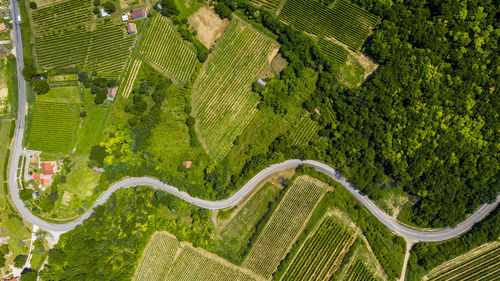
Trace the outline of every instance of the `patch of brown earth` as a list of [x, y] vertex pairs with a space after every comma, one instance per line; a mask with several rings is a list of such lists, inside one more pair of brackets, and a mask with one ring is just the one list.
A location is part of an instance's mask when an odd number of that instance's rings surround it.
[[221, 20], [219, 16], [215, 12], [213, 8], [208, 6], [203, 6], [197, 11], [188, 18], [189, 23], [197, 32], [197, 37], [207, 48], [211, 48], [219, 37], [222, 35], [228, 23], [229, 23], [227, 19]]

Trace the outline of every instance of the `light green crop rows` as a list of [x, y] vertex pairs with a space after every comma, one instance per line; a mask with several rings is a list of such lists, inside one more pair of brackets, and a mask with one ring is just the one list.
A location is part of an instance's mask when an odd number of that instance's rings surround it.
[[229, 151], [235, 138], [243, 131], [257, 111], [257, 104], [259, 100], [259, 95], [251, 91], [251, 85], [258, 79], [257, 75], [259, 71], [277, 48], [277, 43], [256, 31], [238, 19], [234, 19], [228, 26], [211, 58], [207, 61], [205, 71], [201, 73], [193, 88], [193, 97], [199, 128], [211, 154], [217, 159], [222, 159]]
[[294, 145], [300, 146], [304, 146], [308, 145], [313, 138], [317, 137], [317, 133], [320, 128], [319, 124], [311, 119], [310, 114], [307, 113], [302, 115], [301, 119], [298, 122], [295, 127], [290, 130], [291, 135], [290, 135]]
[[140, 50], [139, 52], [145, 56], [162, 69], [184, 82], [188, 81], [194, 70], [197, 60], [195, 51], [188, 46], [186, 44], [166, 17], [158, 15], [153, 18], [149, 25], [147, 30], [142, 39]]
[[307, 240], [287, 270], [282, 280], [297, 280], [298, 277], [308, 279], [314, 277], [315, 280], [328, 280], [338, 264], [341, 262], [343, 257], [347, 252], [355, 239], [355, 235], [338, 224], [331, 217], [327, 217], [322, 223], [314, 235]]
[[91, 9], [91, 0], [69, 0], [34, 10], [33, 11], [32, 16], [35, 28], [36, 34], [47, 34], [57, 32], [58, 29], [68, 28], [75, 25], [82, 24], [90, 20], [92, 16]]
[[283, 0], [251, 0], [251, 2], [255, 3], [257, 6], [265, 8], [271, 11], [272, 12], [276, 12], [280, 5]]
[[348, 53], [348, 51], [341, 46], [329, 40], [328, 40], [321, 38], [318, 40], [318, 44], [325, 55], [333, 61], [339, 64], [344, 64], [347, 59]]
[[344, 280], [349, 281], [364, 280], [369, 281], [375, 281], [377, 280], [362, 261], [358, 260], [348, 269], [347, 275], [344, 279]]
[[30, 149], [56, 153], [69, 153], [72, 149], [75, 142], [75, 138], [77, 127], [79, 109], [77, 104], [67, 103], [46, 102], [36, 101], [30, 130], [29, 143]]
[[279, 15], [280, 19], [302, 31], [327, 38], [333, 37], [345, 44], [351, 49], [355, 51], [359, 50], [373, 27], [379, 22], [378, 18], [346, 0], [338, 0], [332, 8], [327, 7], [316, 0], [287, 0]]
[[324, 187], [316, 182], [305, 177], [297, 178], [284, 197], [245, 260], [244, 259], [243, 266], [266, 278], [270, 278], [291, 245], [293, 244], [301, 229], [307, 222], [309, 216], [318, 202], [326, 191]]
[[159, 233], [153, 237], [150, 245], [144, 253], [144, 257], [137, 272], [136, 281], [161, 281], [165, 280], [174, 260], [177, 251], [180, 245], [176, 239], [165, 234]]

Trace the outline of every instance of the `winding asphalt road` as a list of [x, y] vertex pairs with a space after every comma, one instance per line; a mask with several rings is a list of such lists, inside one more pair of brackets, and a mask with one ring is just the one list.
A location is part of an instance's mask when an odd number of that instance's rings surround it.
[[236, 204], [247, 194], [264, 179], [277, 172], [302, 165], [308, 165], [322, 172], [341, 184], [380, 221], [392, 231], [413, 241], [420, 241], [433, 242], [446, 240], [457, 236], [471, 228], [475, 223], [482, 220], [500, 201], [500, 194], [494, 203], [484, 205], [464, 221], [453, 228], [448, 228], [436, 231], [426, 231], [410, 228], [399, 223], [374, 204], [367, 196], [363, 195], [335, 169], [323, 163], [312, 160], [290, 160], [270, 166], [260, 172], [229, 198], [221, 201], [209, 201], [193, 197], [188, 194], [158, 180], [147, 177], [124, 179], [114, 184], [98, 198], [93, 207], [82, 216], [74, 221], [63, 224], [56, 224], [47, 222], [32, 214], [20, 198], [17, 179], [18, 162], [21, 155], [24, 130], [25, 125], [26, 93], [25, 82], [22, 75], [22, 70], [24, 65], [21, 33], [19, 24], [17, 20], [18, 10], [16, 0], [13, 0], [11, 8], [14, 25], [13, 29], [14, 33], [13, 39], [17, 55], [17, 66], [19, 99], [18, 116], [14, 139], [9, 175], [9, 187], [13, 202], [22, 216], [31, 223], [47, 231], [62, 233], [72, 230], [79, 225], [92, 214], [95, 207], [106, 202], [117, 189], [135, 186], [150, 186], [167, 192], [199, 207], [215, 210], [230, 207]]

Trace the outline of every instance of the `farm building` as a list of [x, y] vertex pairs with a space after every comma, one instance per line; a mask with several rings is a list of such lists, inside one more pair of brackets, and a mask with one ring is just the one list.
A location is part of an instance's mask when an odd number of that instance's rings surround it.
[[110, 16], [108, 12], [107, 14], [107, 11], [103, 8], [101, 8], [100, 11], [101, 11], [101, 15], [102, 17], [106, 17]]
[[33, 179], [36, 180], [41, 180], [41, 175], [37, 173], [36, 172], [33, 176]]
[[136, 9], [132, 11], [132, 19], [134, 20], [144, 18], [146, 17], [146, 14], [144, 10], [142, 9]]
[[125, 22], [130, 20], [131, 18], [131, 14], [129, 13], [125, 13], [127, 14], [123, 14], [122, 17], [122, 21]]
[[137, 31], [136, 24], [134, 23], [128, 23], [127, 26], [127, 33], [129, 34], [133, 34], [137, 33]]
[[181, 164], [187, 169], [190, 169], [192, 165], [192, 162], [190, 161], [185, 161]]
[[[108, 93], [107, 100], [112, 101], [115, 99], [118, 87], [113, 87], [109, 89]], [[134, 26], [135, 28], [135, 23]]]
[[43, 162], [42, 165], [42, 172], [44, 176], [54, 175], [56, 171], [56, 166], [54, 161], [54, 163], [50, 162]]
[[267, 82], [261, 79], [258, 79], [257, 82], [257, 84], [262, 85], [260, 86], [266, 87], [267, 83]]

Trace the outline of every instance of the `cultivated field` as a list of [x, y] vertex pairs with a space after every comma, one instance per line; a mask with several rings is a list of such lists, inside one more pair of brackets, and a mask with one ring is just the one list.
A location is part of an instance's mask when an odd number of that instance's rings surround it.
[[44, 68], [57, 68], [71, 66], [77, 66], [99, 71], [103, 73], [119, 72], [123, 69], [136, 37], [127, 35], [124, 25], [93, 21], [93, 16], [91, 10], [91, 0], [71, 0], [58, 3], [34, 10], [32, 14], [34, 29], [36, 30], [35, 45], [38, 62]]
[[87, 166], [88, 158], [86, 157], [78, 157], [73, 159], [72, 163], [70, 165], [71, 171], [66, 174], [66, 183], [62, 184], [63, 187], [69, 189], [72, 193], [77, 194], [80, 198], [84, 199], [87, 197], [92, 195], [92, 192], [97, 185], [98, 185], [100, 174], [94, 172], [91, 168]]
[[150, 22], [146, 32], [142, 37], [139, 52], [164, 71], [170, 74], [182, 82], [187, 82], [193, 73], [197, 60], [195, 51], [185, 43], [169, 20], [165, 17], [157, 15]]
[[315, 121], [312, 120], [309, 113], [305, 113], [291, 130], [290, 135], [294, 145], [300, 146], [304, 146], [309, 145], [309, 141], [316, 137], [317, 139], [317, 133], [320, 129], [320, 125]]
[[266, 278], [270, 278], [287, 252], [294, 243], [301, 231], [307, 222], [315, 207], [326, 191], [326, 187], [321, 183], [308, 177], [299, 177], [294, 182], [284, 197], [245, 260], [244, 259], [243, 266]]
[[201, 135], [207, 145], [210, 152], [216, 159], [222, 159], [229, 151], [236, 136], [242, 133], [257, 111], [257, 104], [260, 96], [250, 90], [252, 83], [256, 81], [259, 70], [264, 66], [266, 62], [270, 62], [278, 47], [276, 42], [256, 31], [251, 27], [236, 17], [229, 24], [215, 49], [194, 85], [193, 90], [193, 102]]
[[349, 250], [352, 244], [356, 240], [356, 235], [351, 231], [335, 222], [333, 217], [327, 217], [312, 236], [308, 238], [288, 268], [282, 280], [308, 280], [312, 278], [315, 280], [329, 280], [333, 272], [334, 272], [344, 256]]
[[287, 0], [284, 5], [279, 15], [279, 19], [301, 30], [311, 34], [327, 38], [333, 37], [339, 41], [345, 44], [354, 51], [358, 51], [373, 28], [379, 21], [377, 17], [365, 11], [346, 0], [338, 0], [332, 8], [328, 8], [316, 0]]
[[177, 239], [166, 234], [162, 233], [156, 233], [151, 239], [150, 244], [144, 252], [142, 261], [138, 267], [135, 280], [138, 281], [161, 281], [166, 280], [167, 275], [176, 255], [177, 250], [179, 249], [180, 245]]
[[76, 134], [79, 115], [79, 108], [78, 104], [70, 103], [64, 103], [36, 101], [33, 116], [30, 128], [29, 141], [29, 148], [33, 150], [37, 150], [54, 153], [62, 153], [66, 154], [71, 152], [76, 139]]
[[341, 46], [337, 44], [330, 40], [322, 39], [324, 38], [319, 38], [318, 40], [318, 44], [321, 49], [325, 55], [333, 61], [339, 64], [342, 64], [346, 62], [348, 55], [348, 51]]
[[109, 115], [110, 109], [94, 104], [94, 95], [91, 95], [89, 91], [85, 90], [84, 97], [86, 117], [84, 117], [84, 121], [79, 133], [76, 148], [76, 155], [86, 155], [90, 153], [91, 147], [99, 143], [101, 140], [106, 123]]
[[131, 69], [129, 73], [129, 75], [127, 79], [122, 87], [122, 95], [124, 98], [128, 98], [131, 92], [136, 79], [137, 75], [138, 74], [142, 64], [142, 60], [139, 59], [135, 59], [131, 65]]
[[156, 233], [152, 238], [149, 245], [143, 254], [143, 258], [139, 265], [135, 275], [135, 281], [164, 280], [196, 280], [200, 281], [205, 280], [211, 280], [215, 281], [224, 280], [230, 281], [235, 280], [247, 281], [245, 280], [260, 280], [260, 278], [248, 271], [240, 268], [218, 257], [203, 250], [193, 248], [190, 244], [179, 243], [177, 239], [165, 233]]
[[250, 0], [259, 7], [261, 7], [265, 8], [270, 11], [274, 13], [278, 10], [282, 2], [287, 0]]
[[255, 229], [255, 227], [266, 211], [268, 205], [277, 195], [279, 191], [279, 188], [269, 183], [258, 190], [245, 204], [224, 228], [221, 233], [221, 237], [223, 238], [223, 246], [229, 254], [237, 256], [248, 241], [250, 237]]
[[350, 266], [344, 279], [342, 280], [351, 281], [355, 281], [359, 280], [368, 281], [375, 281], [377, 280], [367, 267], [361, 260], [357, 260], [354, 264]]
[[494, 242], [480, 247], [473, 251], [457, 258], [438, 267], [430, 272], [426, 279], [429, 280], [472, 280], [476, 281], [483, 280], [500, 280], [500, 242]]

